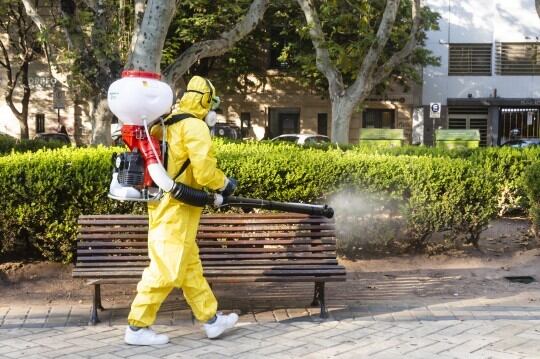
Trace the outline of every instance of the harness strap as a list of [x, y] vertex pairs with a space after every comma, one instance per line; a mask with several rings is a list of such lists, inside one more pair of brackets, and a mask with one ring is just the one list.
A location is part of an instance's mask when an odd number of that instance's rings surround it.
[[[164, 122], [165, 126], [170, 126], [183, 120], [189, 118], [197, 118], [193, 115], [188, 113], [182, 113], [180, 114], [176, 114], [171, 116]], [[178, 173], [173, 179], [176, 183], [176, 180], [187, 168], [190, 164], [190, 159], [188, 158], [183, 164], [180, 169]]]

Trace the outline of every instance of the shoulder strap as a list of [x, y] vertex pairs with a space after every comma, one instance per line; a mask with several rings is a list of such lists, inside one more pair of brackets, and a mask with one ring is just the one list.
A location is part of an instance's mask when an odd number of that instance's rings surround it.
[[176, 114], [171, 116], [167, 119], [166, 119], [164, 123], [166, 126], [170, 126], [185, 119], [190, 118], [197, 118], [193, 115], [188, 113], [179, 113], [181, 114]]
[[[164, 122], [165, 126], [170, 126], [185, 119], [190, 118], [196, 118], [195, 116], [189, 113], [182, 113], [180, 114], [176, 114], [171, 116]], [[174, 178], [173, 181], [177, 181], [176, 180], [187, 168], [190, 164], [190, 159], [188, 158], [183, 164], [178, 173]]]
[[188, 158], [183, 164], [178, 173], [174, 178], [173, 181], [177, 181], [176, 180], [187, 168], [190, 164], [190, 159]]

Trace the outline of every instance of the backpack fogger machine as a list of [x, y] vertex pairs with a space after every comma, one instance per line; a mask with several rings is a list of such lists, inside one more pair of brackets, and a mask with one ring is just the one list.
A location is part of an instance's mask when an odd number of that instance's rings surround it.
[[232, 196], [224, 197], [219, 193], [210, 193], [190, 187], [174, 181], [163, 166], [166, 149], [166, 143], [151, 136], [149, 128], [159, 123], [164, 126], [161, 116], [169, 112], [173, 102], [173, 92], [169, 85], [162, 81], [160, 74], [149, 72], [128, 70], [122, 72], [122, 78], [111, 84], [108, 91], [108, 104], [113, 114], [120, 120], [122, 139], [130, 151], [113, 156], [113, 173], [108, 196], [113, 199], [123, 201], [147, 201], [158, 200], [166, 193], [187, 204], [200, 207], [211, 205], [218, 207], [260, 208], [265, 209], [324, 216], [328, 218], [333, 217], [334, 212], [332, 208], [326, 205], [313, 205], [309, 204], [281, 202]]

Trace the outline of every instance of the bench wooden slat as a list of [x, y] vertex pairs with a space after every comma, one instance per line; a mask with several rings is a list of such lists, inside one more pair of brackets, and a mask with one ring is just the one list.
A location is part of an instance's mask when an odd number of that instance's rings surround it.
[[[205, 277], [233, 277], [256, 276], [309, 276], [326, 275], [324, 276], [333, 275], [345, 275], [344, 271], [339, 269], [323, 270], [296, 270], [292, 271], [288, 270], [241, 270], [237, 271], [233, 270], [229, 270], [225, 273], [222, 271], [205, 270], [204, 273]], [[140, 277], [142, 272], [142, 268], [141, 270], [105, 271], [97, 271], [77, 272], [79, 277], [118, 277], [135, 276]]]
[[[209, 261], [207, 262], [203, 261], [203, 267], [226, 266], [246, 265], [249, 266], [270, 266], [274, 265], [279, 266], [313, 265], [327, 264], [330, 265], [337, 265], [338, 261], [335, 259], [322, 259], [318, 258], [314, 260], [307, 259], [285, 260], [242, 260], [241, 262], [232, 260], [222, 261]], [[149, 260], [144, 257], [139, 257], [145, 260], [129, 262], [131, 261], [111, 262], [110, 261], [104, 262], [98, 262], [94, 261], [88, 262], [78, 262], [75, 269], [83, 267], [94, 267], [131, 266], [139, 266], [143, 265], [146, 266], [149, 264]]]
[[[235, 271], [244, 270], [266, 270], [270, 271], [277, 270], [286, 270], [290, 271], [299, 270], [331, 270], [338, 269], [345, 270], [344, 266], [336, 265], [292, 265], [286, 266], [282, 265], [250, 266], [240, 266], [215, 266], [211, 267], [211, 270], [216, 271], [224, 271], [231, 270]], [[137, 266], [119, 267], [110, 266], [96, 267], [82, 267], [74, 268], [73, 271], [78, 273], [83, 272], [91, 272], [99, 270], [104, 271], [115, 271], [138, 270], [146, 269], [145, 265], [138, 264]]]
[[[323, 225], [295, 225], [288, 224], [284, 225], [272, 225], [234, 226], [215, 226], [201, 225], [198, 229], [198, 233], [209, 232], [238, 232], [240, 231], [251, 232], [292, 231], [318, 231], [322, 230], [329, 231], [335, 230], [335, 225], [331, 224]], [[80, 229], [80, 233], [148, 233], [148, 226], [120, 226], [116, 227], [108, 225], [106, 226], [85, 226]]]
[[[219, 260], [244, 259], [282, 259], [289, 258], [287, 259], [326, 258], [335, 258], [335, 253], [290, 253], [285, 252], [285, 253], [254, 254], [201, 254], [200, 257], [203, 261]], [[146, 260], [147, 256], [140, 256], [119, 255], [115, 256], [79, 256], [78, 261], [121, 261], [142, 260]]]
[[[212, 278], [208, 280], [208, 282], [218, 284], [248, 282], [264, 282], [262, 283], [278, 282], [342, 282], [346, 281], [346, 276], [308, 277], [309, 276], [295, 277], [278, 277], [268, 276], [266, 277], [244, 277], [238, 278], [236, 277], [231, 280], [223, 277]], [[141, 278], [133, 277], [131, 278], [94, 278], [86, 280], [88, 285], [101, 284], [137, 284]]]
[[[289, 218], [281, 218], [277, 219], [267, 218], [245, 218], [240, 217], [227, 219], [225, 218], [215, 219], [209, 218], [201, 219], [200, 224], [203, 225], [207, 224], [226, 225], [231, 225], [235, 224], [240, 225], [244, 225], [249, 224], [249, 225], [272, 224], [276, 225], [281, 224], [300, 224], [323, 223], [330, 223], [331, 221], [323, 217], [319, 218], [308, 217], [299, 219]], [[129, 219], [114, 219], [109, 218], [105, 219], [94, 219], [96, 220], [79, 219], [78, 224], [81, 225], [97, 226], [110, 225], [148, 225], [148, 220], [138, 219], [131, 220]]]
[[[218, 246], [225, 246], [229, 247], [236, 246], [244, 246], [283, 245], [283, 246], [290, 245], [297, 245], [308, 244], [312, 245], [333, 244], [337, 243], [335, 239], [300, 239], [278, 240], [275, 239], [271, 240], [232, 240], [226, 241], [204, 240], [197, 240], [198, 248]], [[81, 241], [77, 243], [77, 248], [85, 248], [89, 247], [94, 248], [111, 248], [134, 247], [147, 247], [147, 241]]]
[[[303, 237], [316, 238], [330, 238], [334, 237], [334, 232], [276, 232], [254, 233], [244, 233], [240, 232], [236, 233], [215, 233], [199, 233], [196, 237], [200, 239], [221, 238], [230, 238], [234, 239], [239, 238], [299, 238]], [[77, 237], [81, 240], [110, 239], [147, 239], [147, 234], [145, 233], [136, 234], [132, 233], [96, 233], [88, 234], [82, 233]]]
[[[305, 252], [309, 253], [314, 252], [326, 252], [335, 251], [336, 247], [326, 245], [317, 247], [308, 246], [286, 247], [264, 248], [212, 248], [208, 247], [200, 248], [200, 254], [213, 253], [221, 253], [225, 254], [238, 253], [272, 253], [295, 252]], [[145, 254], [148, 252], [146, 248], [126, 248], [120, 249], [116, 248], [98, 249], [91, 248], [93, 249], [81, 249], [77, 250], [77, 255], [100, 254]]]

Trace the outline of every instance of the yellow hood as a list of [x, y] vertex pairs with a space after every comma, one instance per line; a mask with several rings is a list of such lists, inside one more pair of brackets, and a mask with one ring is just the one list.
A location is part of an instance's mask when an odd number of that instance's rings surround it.
[[181, 98], [172, 114], [181, 113], [189, 113], [202, 120], [205, 118], [211, 107], [211, 101], [213, 96], [215, 96], [215, 90], [211, 82], [200, 76], [194, 76], [188, 83], [186, 91]]

